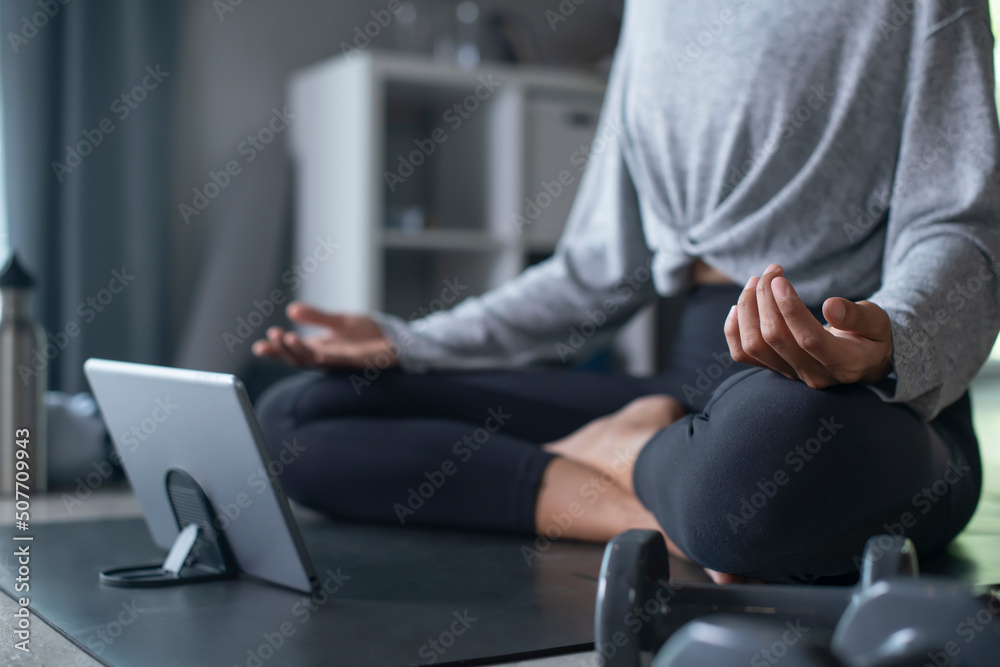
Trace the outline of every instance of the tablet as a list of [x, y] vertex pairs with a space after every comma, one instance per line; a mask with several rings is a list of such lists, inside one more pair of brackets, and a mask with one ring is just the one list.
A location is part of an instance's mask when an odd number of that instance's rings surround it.
[[213, 524], [224, 536], [237, 570], [258, 579], [308, 593], [316, 588], [317, 577], [277, 476], [268, 472], [271, 461], [251, 404], [242, 383], [236, 376], [89, 358], [83, 367], [128, 479], [136, 495], [155, 543], [167, 550], [174, 545], [183, 526], [168, 493], [166, 478], [171, 471], [179, 471], [195, 481], [214, 511]]

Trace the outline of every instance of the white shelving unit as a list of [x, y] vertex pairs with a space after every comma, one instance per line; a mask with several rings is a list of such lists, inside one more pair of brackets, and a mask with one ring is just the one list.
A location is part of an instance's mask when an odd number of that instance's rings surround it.
[[[494, 288], [551, 253], [566, 220], [596, 127], [605, 81], [585, 74], [500, 66], [469, 71], [423, 59], [368, 52], [329, 60], [297, 73], [290, 82], [291, 146], [296, 172], [296, 212], [295, 257], [309, 257], [319, 236], [340, 244], [332, 260], [320, 263], [297, 296], [324, 309], [345, 313], [381, 310], [405, 317], [425, 312], [455, 278], [465, 287], [459, 300]], [[648, 372], [652, 367], [651, 315], [629, 326], [626, 367], [633, 372]], [[565, 169], [563, 191], [553, 198], [543, 185], [557, 180]], [[532, 210], [528, 201], [547, 204]]]

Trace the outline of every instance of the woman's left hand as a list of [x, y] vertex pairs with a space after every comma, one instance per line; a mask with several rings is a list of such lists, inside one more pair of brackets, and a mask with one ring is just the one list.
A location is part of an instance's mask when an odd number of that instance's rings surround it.
[[868, 301], [853, 302], [842, 298], [828, 298], [823, 305], [823, 315], [830, 324], [825, 328], [807, 308], [783, 273], [781, 265], [770, 264], [760, 278], [752, 277], [739, 297], [738, 304], [731, 309], [724, 328], [732, 357], [736, 361], [774, 370], [789, 378], [801, 380], [814, 389], [843, 383], [874, 383], [886, 377], [892, 369], [892, 332], [889, 317], [879, 306]]

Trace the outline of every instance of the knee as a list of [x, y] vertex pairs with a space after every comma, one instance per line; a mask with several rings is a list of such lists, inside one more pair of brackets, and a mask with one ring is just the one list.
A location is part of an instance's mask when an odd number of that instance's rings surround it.
[[702, 446], [706, 447], [729, 468], [728, 472], [738, 479], [747, 470], [801, 472], [810, 461], [831, 450], [841, 449], [865, 428], [858, 422], [860, 402], [870, 399], [877, 403], [879, 399], [869, 391], [857, 385], [846, 385], [820, 390], [811, 388], [802, 382], [791, 380], [771, 371], [752, 370], [738, 375], [720, 387], [701, 415], [697, 415], [692, 425], [695, 437], [703, 436]]
[[868, 487], [886, 483], [877, 470], [885, 470], [871, 444], [866, 425], [860, 422], [859, 403], [879, 398], [861, 386], [848, 386], [817, 390], [769, 371], [749, 371], [724, 384], [703, 412], [691, 420], [691, 447], [697, 451], [696, 464], [678, 475], [682, 485], [674, 499], [689, 506], [682, 520], [693, 524], [686, 529], [688, 554], [701, 565], [724, 572], [739, 574], [751, 572], [822, 542], [853, 519], [840, 510], [844, 494], [866, 494]]

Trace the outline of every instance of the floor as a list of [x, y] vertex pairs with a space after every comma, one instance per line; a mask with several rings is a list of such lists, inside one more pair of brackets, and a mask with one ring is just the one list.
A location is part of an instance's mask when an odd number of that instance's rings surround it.
[[[979, 379], [973, 386], [973, 396], [976, 426], [981, 442], [986, 473], [986, 486], [979, 508], [970, 525], [956, 543], [953, 550], [960, 558], [964, 555], [984, 564], [973, 574], [979, 582], [1000, 582], [1000, 561], [995, 555], [1000, 552], [1000, 377]], [[0, 593], [0, 664], [16, 667], [40, 666], [47, 667], [100, 667], [98, 663], [44, 623], [36, 623], [32, 629], [31, 654], [14, 649], [12, 614], [16, 607], [14, 601]], [[141, 515], [138, 505], [128, 488], [102, 489], [71, 515], [57, 493], [32, 499], [32, 521], [58, 521], [134, 517]], [[582, 667], [597, 664], [594, 654], [589, 652], [516, 663], [525, 667]], [[13, 515], [12, 500], [1, 500], [0, 505], [0, 523], [11, 523]], [[980, 554], [993, 557], [975, 557]]]

